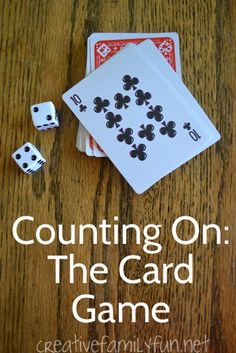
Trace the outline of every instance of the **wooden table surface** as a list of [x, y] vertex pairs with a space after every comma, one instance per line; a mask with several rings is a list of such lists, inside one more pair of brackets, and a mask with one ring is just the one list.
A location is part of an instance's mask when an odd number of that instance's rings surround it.
[[[192, 1], [89, 0], [73, 1], [2, 0], [0, 10], [0, 75], [1, 79], [0, 130], [1, 216], [0, 309], [0, 351], [4, 353], [35, 353], [37, 341], [72, 340], [75, 334], [86, 342], [108, 335], [111, 339], [126, 340], [138, 337], [142, 349], [146, 339], [160, 335], [165, 340], [176, 338], [181, 342], [188, 338], [203, 340], [205, 335], [210, 339], [210, 351], [216, 353], [236, 353], [236, 319], [235, 310], [236, 280], [235, 276], [236, 182], [236, 164], [235, 85], [236, 69], [235, 27], [236, 5], [235, 1], [204, 0]], [[61, 99], [62, 93], [83, 78], [85, 70], [87, 37], [94, 32], [162, 32], [175, 31], [179, 33], [183, 80], [222, 134], [221, 141], [162, 180], [142, 195], [135, 194], [108, 159], [89, 158], [76, 150], [75, 145], [77, 129], [77, 121]], [[56, 241], [47, 247], [36, 242], [33, 246], [21, 246], [13, 239], [11, 229], [14, 221], [21, 215], [35, 216], [35, 221], [20, 228], [29, 239], [35, 236], [36, 225], [47, 223], [55, 226], [62, 223], [69, 233], [69, 225], [91, 223], [98, 225], [104, 217], [112, 223], [114, 216], [118, 216], [121, 224], [136, 223], [142, 228], [148, 223], [163, 224], [161, 243], [163, 247], [161, 256], [147, 255], [131, 239], [126, 246], [93, 245], [88, 241], [83, 245], [65, 246]], [[141, 301], [151, 304], [161, 301], [167, 302], [171, 309], [169, 324], [160, 325], [152, 321], [144, 325], [143, 316], [139, 314], [136, 324], [131, 324], [128, 315], [124, 324], [79, 323], [72, 317], [71, 306], [74, 298], [81, 293], [95, 294], [97, 309], [102, 301], [112, 302], [117, 315], [117, 303], [128, 301], [135, 303]], [[186, 261], [188, 252], [194, 253], [194, 284], [185, 286], [177, 284], [172, 277], [167, 285], [128, 285], [122, 282], [117, 273], [118, 262], [126, 255], [139, 253], [142, 257], [141, 263], [130, 269], [130, 274], [142, 274], [146, 262], [175, 263]], [[222, 228], [229, 225], [230, 233], [222, 235], [230, 240], [229, 246], [216, 246], [213, 236], [207, 246], [202, 246], [201, 239], [186, 248], [176, 244], [171, 235], [171, 225], [174, 219], [182, 215], [190, 215], [196, 218], [200, 225], [207, 223], [218, 223]], [[76, 277], [77, 284], [69, 285], [69, 268], [67, 263], [63, 266], [60, 285], [54, 284], [54, 265], [46, 260], [49, 254], [68, 254], [74, 252], [76, 260], [89, 266], [97, 262], [103, 262], [108, 265], [110, 272], [108, 285], [81, 284], [81, 276]], [[25, 141], [31, 141], [42, 150], [48, 161], [43, 171], [33, 176], [23, 174], [11, 158], [11, 153]], [[52, 99], [59, 111], [62, 121], [61, 128], [45, 133], [37, 131], [32, 125], [29, 110], [31, 104]]]

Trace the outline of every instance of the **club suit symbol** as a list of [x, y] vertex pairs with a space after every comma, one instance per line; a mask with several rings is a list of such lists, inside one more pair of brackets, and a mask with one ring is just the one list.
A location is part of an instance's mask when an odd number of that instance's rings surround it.
[[133, 130], [130, 128], [126, 128], [125, 130], [122, 128], [118, 131], [121, 132], [118, 136], [117, 134], [117, 139], [119, 142], [123, 142], [123, 141], [127, 144], [129, 145], [133, 143], [134, 139], [131, 135], [133, 134]]
[[166, 134], [171, 138], [175, 137], [177, 133], [175, 129], [174, 129], [176, 125], [174, 121], [171, 121], [167, 123], [165, 122], [162, 123], [163, 127], [159, 130], [162, 135], [166, 135]]
[[106, 112], [107, 110], [107, 108], [110, 104], [109, 100], [105, 99], [103, 101], [101, 97], [96, 97], [93, 102], [95, 105], [94, 110], [96, 113], [100, 113], [102, 111]]
[[137, 87], [136, 85], [140, 82], [139, 81], [137, 77], [130, 78], [132, 77], [129, 75], [125, 75], [122, 80], [125, 84], [123, 86], [124, 90], [128, 90], [127, 91], [131, 89], [131, 88], [136, 91]]
[[143, 105], [145, 103], [147, 106], [149, 103], [149, 98], [150, 100], [152, 96], [151, 95], [149, 92], [144, 92], [141, 90], [137, 90], [135, 93], [136, 98], [137, 96], [136, 103], [138, 105]]
[[155, 136], [154, 132], [153, 134], [154, 128], [154, 126], [150, 124], [148, 124], [145, 128], [145, 125], [143, 124], [139, 127], [142, 129], [138, 132], [138, 136], [141, 138], [145, 138], [149, 141], [150, 141], [154, 140]]
[[126, 95], [124, 97], [121, 93], [117, 93], [114, 97], [115, 101], [116, 99], [115, 107], [118, 109], [122, 109], [124, 107], [126, 109], [130, 106], [127, 104], [131, 101], [130, 97]]
[[164, 117], [163, 118], [163, 114], [161, 114], [161, 113], [163, 109], [163, 107], [159, 105], [158, 105], [154, 107], [152, 105], [148, 108], [151, 110], [147, 113], [147, 117], [150, 119], [153, 119], [154, 117], [155, 121], [160, 122], [162, 121]]
[[105, 116], [105, 117], [108, 121], [107, 120], [106, 126], [109, 128], [113, 128], [115, 126], [117, 129], [120, 125], [119, 124], [120, 121], [121, 123], [122, 119], [121, 115], [117, 114], [115, 116], [112, 112], [108, 112]]
[[191, 130], [191, 125], [188, 121], [188, 123], [184, 123], [183, 128], [189, 130]]
[[139, 144], [137, 147], [136, 144], [135, 144], [131, 146], [133, 147], [133, 149], [130, 153], [130, 156], [133, 158], [137, 158], [141, 161], [143, 161], [147, 158], [147, 154], [144, 151], [146, 150], [146, 146], [143, 144]]
[[79, 111], [81, 112], [85, 112], [87, 110], [87, 106], [81, 104], [79, 107]]

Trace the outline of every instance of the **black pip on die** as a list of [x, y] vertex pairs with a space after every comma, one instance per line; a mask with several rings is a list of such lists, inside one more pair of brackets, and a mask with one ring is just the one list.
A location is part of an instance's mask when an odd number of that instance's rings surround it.
[[43, 131], [54, 128], [59, 127], [59, 122], [57, 113], [54, 104], [51, 102], [45, 102], [43, 103], [35, 104], [31, 106], [31, 112], [33, 123], [36, 128], [41, 131]]
[[46, 161], [43, 157], [39, 151], [35, 146], [28, 142], [27, 142], [12, 154], [12, 157], [18, 165], [24, 172], [28, 174], [32, 174], [42, 167], [46, 162]]

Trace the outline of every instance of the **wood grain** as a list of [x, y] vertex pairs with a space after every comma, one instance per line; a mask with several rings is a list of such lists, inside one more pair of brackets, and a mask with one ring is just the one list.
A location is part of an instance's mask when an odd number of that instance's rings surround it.
[[[210, 340], [210, 351], [216, 353], [236, 353], [235, 276], [236, 183], [235, 112], [236, 108], [235, 85], [236, 69], [235, 29], [236, 3], [232, 1], [129, 0], [80, 0], [48, 0], [1, 0], [0, 5], [0, 75], [1, 79], [0, 130], [0, 168], [1, 178], [0, 215], [1, 219], [0, 296], [0, 351], [6, 353], [31, 353], [36, 351], [36, 344], [39, 340], [48, 341], [73, 339], [75, 333], [87, 341], [107, 335], [112, 339], [132, 339], [139, 336], [141, 348], [145, 348], [143, 341], [160, 334], [164, 340], [176, 338], [181, 342], [188, 338], [203, 340], [205, 334]], [[108, 160], [87, 157], [76, 150], [75, 145], [77, 123], [73, 115], [61, 100], [61, 95], [84, 76], [86, 56], [86, 39], [92, 32], [162, 32], [175, 31], [179, 33], [183, 75], [184, 81], [221, 132], [222, 141], [192, 160], [161, 181], [141, 196], [135, 194]], [[83, 246], [63, 246], [56, 242], [47, 247], [38, 244], [28, 247], [21, 246], [14, 241], [10, 230], [14, 220], [21, 215], [35, 216], [35, 224], [21, 229], [30, 236], [34, 233], [36, 224], [49, 223], [55, 226], [60, 223], [68, 228], [71, 223], [81, 224], [88, 223], [99, 224], [104, 217], [111, 222], [116, 214], [122, 223], [136, 223], [142, 228], [146, 223], [164, 224], [162, 243], [163, 250], [159, 263], [184, 261], [191, 250], [194, 254], [195, 278], [193, 286], [179, 286], [172, 279], [168, 285], [150, 286], [143, 285], [131, 286], [122, 283], [117, 274], [118, 262], [128, 253], [140, 253], [140, 247], [134, 245], [131, 240], [127, 246], [93, 246], [89, 241]], [[134, 302], [143, 301], [151, 305], [159, 301], [166, 301], [171, 307], [170, 324], [160, 325], [153, 322], [144, 325], [140, 314], [137, 324], [131, 324], [128, 316], [125, 324], [79, 324], [71, 315], [71, 304], [76, 296], [85, 292], [95, 293], [97, 309], [101, 301], [111, 301], [116, 309], [118, 302], [130, 301]], [[203, 247], [200, 241], [186, 248], [175, 245], [170, 233], [171, 224], [175, 218], [185, 214], [193, 216], [202, 224], [217, 222], [221, 227], [230, 226], [229, 246], [216, 246], [213, 240], [207, 247]], [[68, 265], [62, 266], [62, 285], [55, 285], [53, 267], [46, 259], [49, 254], [68, 254], [75, 251], [76, 260], [89, 265], [99, 261], [106, 263], [110, 270], [109, 283], [105, 286], [86, 284], [68, 285]], [[37, 145], [43, 152], [48, 162], [43, 172], [29, 178], [16, 167], [10, 155], [19, 145], [28, 140]], [[30, 104], [51, 99], [56, 105], [62, 119], [61, 128], [49, 133], [39, 133], [32, 125], [29, 110]], [[142, 254], [142, 264], [130, 272], [142, 274], [144, 263], [157, 261], [155, 256]]]

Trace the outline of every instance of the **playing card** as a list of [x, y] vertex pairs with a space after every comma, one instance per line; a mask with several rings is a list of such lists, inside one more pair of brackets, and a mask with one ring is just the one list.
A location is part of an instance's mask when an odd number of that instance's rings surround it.
[[[135, 45], [129, 45], [92, 73], [85, 79], [73, 87], [62, 96], [64, 100], [94, 138], [138, 194], [143, 192], [161, 178], [200, 152], [221, 137], [212, 124], [206, 123], [206, 116], [196, 101], [188, 91], [182, 82], [170, 67], [162, 73], [147, 58], [142, 50]], [[171, 83], [167, 80], [165, 71], [172, 72]], [[162, 55], [156, 50], [160, 63], [165, 61]], [[213, 132], [215, 136], [212, 140]]]
[[[153, 42], [165, 58], [170, 65], [177, 73], [181, 77], [180, 53], [179, 46], [179, 38], [177, 33], [93, 33], [88, 40], [88, 45], [90, 48], [89, 52], [90, 56], [90, 70], [92, 71], [102, 65], [106, 61], [122, 49], [129, 43], [139, 44], [143, 42], [146, 38], [151, 38]], [[89, 145], [95, 156], [104, 157], [105, 155], [102, 150], [92, 137], [88, 135], [89, 140], [90, 141], [86, 140]]]

